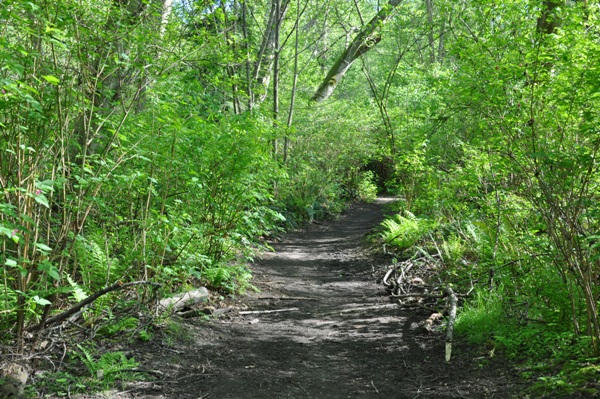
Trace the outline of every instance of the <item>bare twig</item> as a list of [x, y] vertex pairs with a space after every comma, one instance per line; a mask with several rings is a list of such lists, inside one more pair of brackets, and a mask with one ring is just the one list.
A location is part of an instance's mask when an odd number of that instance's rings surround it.
[[371, 384], [375, 390], [378, 395], [380, 393], [374, 383], [372, 379], [371, 381]]
[[296, 307], [293, 308], [288, 308], [272, 310], [266, 310], [246, 311], [240, 311], [239, 313], [240, 315], [261, 314], [267, 314], [283, 312], [296, 311], [300, 309]]
[[389, 286], [391, 285], [388, 281], [389, 276], [396, 270], [394, 268], [390, 268], [386, 273], [383, 279], [383, 283], [385, 286]]
[[446, 295], [438, 294], [417, 293], [399, 294], [393, 294], [392, 292], [391, 296], [394, 298], [408, 298], [412, 297], [423, 298], [430, 298], [435, 299], [444, 298], [445, 296]]
[[86, 306], [92, 303], [97, 299], [102, 296], [113, 291], [136, 285], [150, 285], [156, 287], [162, 287], [162, 284], [145, 281], [140, 281], [125, 283], [119, 281], [97, 292], [76, 304], [72, 307], [63, 312], [40, 323], [28, 329], [30, 331], [35, 331], [43, 329], [49, 325], [63, 321], [79, 311]]
[[[429, 298], [436, 299], [444, 298], [448, 295], [438, 294], [416, 293], [410, 293], [408, 294], [391, 294], [392, 297], [397, 298], [407, 298], [411, 297], [424, 298]], [[468, 297], [473, 290], [474, 289], [470, 289], [466, 294], [455, 293], [456, 297]]]
[[255, 299], [262, 300], [289, 300], [308, 301], [316, 301], [320, 300], [316, 298], [300, 297], [259, 297]]
[[421, 309], [431, 313], [436, 312], [436, 309], [432, 307], [425, 306], [418, 303], [413, 303], [405, 304], [401, 302], [399, 302], [399, 304], [402, 308], [406, 309], [410, 309], [414, 308], [417, 309]]
[[396, 308], [398, 304], [392, 303], [391, 304], [377, 305], [369, 306], [357, 307], [348, 309], [344, 309], [339, 311], [336, 311], [336, 313], [345, 313], [357, 311], [372, 310], [379, 309], [392, 308]]
[[301, 390], [305, 392], [305, 394], [309, 395], [309, 394], [306, 390], [301, 384], [297, 383], [295, 383]]

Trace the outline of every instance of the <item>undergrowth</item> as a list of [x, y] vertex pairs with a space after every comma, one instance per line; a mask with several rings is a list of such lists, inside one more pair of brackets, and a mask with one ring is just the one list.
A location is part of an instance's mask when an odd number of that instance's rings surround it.
[[[592, 396], [600, 394], [600, 385], [597, 381], [600, 374], [600, 359], [592, 350], [591, 338], [582, 331], [573, 330], [572, 305], [581, 310], [583, 304], [569, 302], [569, 288], [555, 271], [545, 256], [529, 256], [526, 246], [543, 244], [544, 236], [538, 233], [518, 235], [503, 225], [492, 230], [480, 221], [460, 220], [458, 214], [434, 213], [428, 208], [417, 209], [415, 213], [408, 211], [400, 200], [395, 213], [382, 223], [380, 237], [387, 250], [400, 259], [410, 258], [411, 254], [422, 253], [439, 257], [443, 260], [435, 275], [445, 284], [451, 284], [458, 293], [471, 293], [461, 303], [455, 325], [456, 336], [477, 348], [489, 359], [499, 355], [510, 359], [516, 369], [529, 384], [529, 393], [535, 397], [568, 397], [574, 395]], [[584, 327], [585, 320], [581, 311], [576, 324]]]
[[569, 397], [574, 394], [594, 397], [600, 393], [600, 359], [589, 352], [590, 337], [578, 335], [558, 324], [543, 323], [532, 320], [519, 320], [510, 315], [510, 304], [503, 302], [504, 293], [500, 290], [496, 291], [480, 291], [466, 302], [460, 311], [456, 320], [455, 331], [458, 336], [473, 345], [482, 348], [490, 358], [499, 354], [512, 360], [521, 377], [530, 383], [529, 391], [536, 397]]
[[42, 397], [49, 395], [56, 397], [69, 397], [73, 394], [80, 394], [106, 390], [114, 387], [117, 382], [147, 380], [148, 376], [138, 370], [139, 362], [132, 358], [128, 358], [123, 351], [107, 352], [97, 356], [98, 350], [93, 343], [83, 344], [76, 344], [76, 348], [69, 357], [65, 366], [59, 371], [47, 371], [36, 376], [34, 385], [30, 385], [25, 392], [30, 397]]

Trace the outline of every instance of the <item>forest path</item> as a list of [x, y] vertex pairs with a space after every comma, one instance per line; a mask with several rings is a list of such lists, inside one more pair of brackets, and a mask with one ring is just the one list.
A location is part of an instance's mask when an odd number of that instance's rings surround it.
[[455, 344], [452, 362], [444, 363], [444, 338], [442, 333], [429, 333], [420, 326], [429, 314], [401, 308], [391, 301], [381, 285], [376, 284], [373, 272], [390, 262], [367, 247], [365, 237], [383, 218], [383, 207], [391, 198], [380, 198], [375, 203], [354, 206], [338, 219], [285, 235], [281, 241], [273, 245], [277, 252], [267, 254], [253, 267], [255, 275], [254, 284], [262, 291], [250, 294], [240, 300], [249, 311], [286, 310], [281, 312], [246, 314], [235, 313], [208, 321], [190, 319], [183, 322], [186, 337], [180, 342], [168, 342], [135, 355], [145, 367], [161, 370], [164, 374], [156, 382], [129, 388], [130, 397], [161, 398], [259, 399], [309, 398], [515, 398], [517, 379], [502, 359], [494, 359]]

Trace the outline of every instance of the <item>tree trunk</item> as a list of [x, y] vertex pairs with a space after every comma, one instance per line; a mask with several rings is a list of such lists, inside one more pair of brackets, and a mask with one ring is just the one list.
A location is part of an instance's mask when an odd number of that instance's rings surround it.
[[[224, 18], [223, 23], [224, 23], [223, 30], [224, 46], [231, 46], [231, 50], [233, 54], [234, 59], [238, 60], [238, 48], [235, 39], [231, 37], [230, 31], [237, 32], [237, 17], [230, 21], [228, 17], [228, 6], [226, 1], [222, 0], [220, 7], [222, 10]], [[233, 112], [235, 115], [241, 114], [242, 110], [241, 102], [239, 94], [239, 88], [236, 79], [237, 74], [236, 63], [229, 63], [225, 68], [227, 75], [231, 82], [231, 93]], [[237, 1], [234, 0], [233, 5], [233, 13], [237, 15]]]
[[311, 100], [316, 102], [320, 102], [330, 97], [345, 74], [356, 59], [371, 49], [381, 40], [380, 33], [381, 26], [390, 18], [395, 7], [400, 4], [403, 0], [390, 0], [388, 4], [384, 7], [365, 25], [343, 53], [337, 60], [331, 68], [320, 86]]
[[433, 0], [426, 0], [427, 15], [428, 25], [428, 40], [430, 48], [430, 63], [435, 63], [436, 59], [436, 53], [434, 36], [434, 32], [433, 7]]
[[370, 89], [377, 106], [384, 126], [385, 132], [389, 140], [390, 152], [393, 156], [396, 152], [395, 147], [395, 139], [394, 130], [391, 119], [389, 115], [387, 106], [389, 94], [389, 88], [388, 83], [390, 83], [402, 58], [403, 57], [399, 57], [393, 69], [389, 73], [385, 84], [383, 90], [379, 90], [363, 60], [363, 72], [365, 75], [369, 84]]
[[242, 7], [241, 11], [242, 33], [244, 41], [244, 48], [246, 60], [245, 61], [246, 85], [248, 98], [247, 102], [248, 110], [252, 112], [253, 102], [253, 91], [251, 79], [251, 67], [250, 44], [250, 36], [248, 28], [248, 9], [246, 1], [241, 1], [241, 7]]
[[446, 53], [444, 45], [444, 38], [446, 26], [446, 16], [444, 16], [441, 23], [438, 47], [438, 51], [437, 60], [440, 61], [444, 59], [445, 57], [445, 53]]
[[[273, 127], [276, 129], [279, 123], [278, 119], [279, 117], [279, 81], [280, 41], [281, 19], [277, 18], [274, 22], [274, 38], [273, 45], [274, 49], [273, 70]], [[275, 15], [281, 15], [281, 0], [274, 0]], [[275, 160], [277, 160], [278, 150], [278, 142], [276, 136], [273, 141], [273, 155]]]
[[556, 9], [564, 4], [564, 0], [544, 0], [542, 6], [542, 13], [537, 21], [537, 32], [540, 34], [553, 34], [558, 26], [558, 18], [555, 13]]
[[160, 30], [161, 34], [161, 38], [164, 35], [167, 23], [172, 11], [173, 1], [174, 0], [164, 0], [163, 5], [161, 16], [161, 26]]
[[75, 125], [75, 130], [80, 146], [78, 155], [82, 155], [83, 161], [89, 155], [100, 151], [103, 145], [97, 142], [102, 138], [102, 122], [98, 122], [97, 115], [107, 117], [124, 104], [124, 95], [134, 82], [137, 86], [132, 92], [132, 96], [139, 98], [145, 90], [150, 81], [146, 75], [135, 68], [114, 65], [115, 59], [121, 62], [132, 55], [123, 36], [123, 29], [132, 27], [139, 23], [145, 23], [149, 7], [160, 11], [157, 18], [153, 18], [149, 23], [153, 23], [152, 28], [156, 28], [158, 32], [162, 36], [172, 9], [173, 0], [113, 0], [113, 7], [112, 12], [103, 28], [104, 32], [114, 32], [115, 40], [96, 54], [94, 61], [88, 68], [83, 68], [81, 75], [87, 86], [91, 88], [90, 102], [91, 108], [80, 116]]
[[294, 63], [293, 80], [289, 110], [288, 114], [286, 134], [284, 139], [283, 160], [284, 165], [287, 164], [289, 148], [289, 138], [287, 133], [292, 124], [297, 90], [297, 86], [299, 71], [299, 22], [301, 13], [300, 8], [300, 0], [297, 0], [297, 12], [295, 24], [295, 34], [294, 57]]
[[276, 31], [280, 26], [290, 4], [290, 0], [272, 0], [270, 10], [269, 19], [257, 57], [257, 60], [254, 68], [253, 81], [249, 84], [255, 83], [258, 87], [258, 91], [251, 87], [251, 91], [255, 94], [254, 102], [262, 103], [266, 98], [267, 94], [267, 90], [269, 86], [271, 73], [275, 59], [276, 45]]

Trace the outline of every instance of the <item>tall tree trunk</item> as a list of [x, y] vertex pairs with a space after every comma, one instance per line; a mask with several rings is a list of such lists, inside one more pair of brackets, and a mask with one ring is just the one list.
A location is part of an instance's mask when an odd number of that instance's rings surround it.
[[564, 0], [543, 0], [542, 5], [542, 12], [540, 16], [537, 21], [537, 32], [540, 34], [544, 34], [546, 35], [554, 33], [558, 25], [558, 18], [556, 14], [557, 9], [563, 5], [564, 5]]
[[164, 35], [166, 28], [167, 23], [172, 11], [173, 0], [164, 0], [163, 5], [161, 16], [161, 26], [160, 30], [161, 34], [161, 38]]
[[434, 30], [433, 7], [433, 0], [426, 0], [427, 15], [428, 27], [428, 39], [430, 50], [430, 63], [435, 63], [436, 59], [436, 53], [434, 35]]
[[300, 0], [297, 0], [297, 13], [295, 23], [295, 34], [294, 55], [294, 59], [293, 82], [292, 86], [290, 103], [287, 121], [287, 125], [286, 134], [284, 139], [283, 160], [284, 165], [287, 164], [289, 148], [289, 138], [287, 133], [292, 124], [293, 120], [298, 78], [299, 70], [299, 22], [301, 13], [300, 8]]
[[245, 61], [245, 68], [247, 91], [248, 100], [247, 105], [250, 112], [252, 111], [254, 100], [253, 88], [251, 76], [251, 68], [250, 45], [250, 37], [248, 27], [248, 9], [246, 1], [242, 1], [241, 4], [242, 9], [241, 11], [242, 33], [244, 41], [244, 48], [246, 60]]
[[446, 52], [445, 48], [444, 43], [446, 24], [446, 17], [444, 16], [441, 23], [439, 34], [438, 51], [437, 60], [440, 61], [444, 59], [445, 57]]
[[256, 88], [251, 88], [254, 95], [254, 103], [262, 103], [266, 98], [268, 89], [270, 82], [270, 78], [275, 58], [276, 47], [275, 43], [276, 37], [275, 37], [278, 24], [280, 30], [280, 25], [284, 18], [290, 4], [290, 0], [272, 0], [268, 21], [257, 57], [251, 84], [255, 84]]
[[[151, 18], [149, 23], [156, 27], [162, 36], [172, 9], [172, 0], [113, 0], [113, 8], [104, 28], [104, 32], [110, 33], [114, 31], [114, 37], [119, 38], [108, 44], [97, 53], [92, 66], [83, 66], [80, 75], [87, 86], [91, 87], [90, 109], [82, 114], [76, 122], [74, 127], [80, 146], [78, 155], [82, 155], [84, 161], [87, 155], [99, 152], [101, 144], [97, 140], [101, 138], [102, 122], [98, 122], [98, 114], [105, 118], [123, 106], [125, 89], [135, 82], [138, 86], [133, 92], [133, 96], [139, 98], [151, 80], [137, 69], [126, 66], [125, 58], [129, 59], [131, 54], [124, 37], [123, 27], [131, 28], [138, 24], [144, 23], [149, 7], [162, 11], [155, 13], [159, 18]], [[119, 64], [113, 65], [115, 58]]]
[[379, 90], [368, 69], [368, 64], [367, 66], [363, 59], [363, 72], [366, 77], [374, 99], [380, 113], [387, 137], [388, 135], [390, 154], [395, 156], [396, 150], [396, 141], [392, 119], [388, 112], [388, 107], [389, 95], [393, 80], [402, 59], [407, 50], [407, 49], [400, 53], [393, 67], [388, 74], [382, 90]]
[[[235, 64], [237, 63], [238, 55], [238, 47], [235, 38], [231, 36], [231, 31], [236, 32], [237, 28], [236, 18], [232, 21], [228, 18], [227, 1], [221, 0], [221, 7], [224, 17], [223, 24], [224, 24], [223, 29], [224, 47], [231, 46], [234, 61], [226, 66], [226, 72], [228, 77], [231, 82], [231, 98], [233, 109], [233, 113], [237, 115], [241, 113], [241, 103], [239, 95], [239, 89], [237, 79], [237, 72]], [[237, 14], [237, 1], [234, 0], [233, 5], [233, 13]]]
[[[273, 43], [274, 51], [273, 74], [273, 124], [274, 128], [277, 128], [279, 123], [278, 119], [279, 117], [279, 80], [280, 42], [281, 18], [277, 18], [274, 22], [274, 38]], [[281, 15], [281, 0], [274, 0], [275, 15]], [[277, 159], [278, 153], [278, 141], [276, 136], [273, 141], [273, 155], [275, 159]]]
[[348, 47], [337, 60], [331, 68], [323, 81], [312, 98], [313, 101], [318, 102], [325, 100], [330, 97], [343, 77], [355, 60], [375, 46], [381, 39], [380, 32], [381, 26], [390, 18], [395, 7], [400, 4], [403, 0], [390, 0], [387, 5], [380, 9], [378, 13], [363, 27]]

